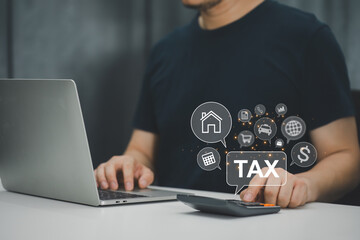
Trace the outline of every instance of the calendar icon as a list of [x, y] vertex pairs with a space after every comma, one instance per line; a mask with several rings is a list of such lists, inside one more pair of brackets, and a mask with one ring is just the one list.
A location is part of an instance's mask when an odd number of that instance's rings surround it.
[[204, 165], [207, 166], [211, 165], [216, 163], [216, 162], [213, 152], [208, 152], [210, 153], [206, 153], [202, 155], [201, 155]]

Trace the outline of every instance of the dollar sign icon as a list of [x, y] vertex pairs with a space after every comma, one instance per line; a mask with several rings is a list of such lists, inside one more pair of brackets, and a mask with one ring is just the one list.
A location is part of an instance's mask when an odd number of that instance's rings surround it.
[[317, 158], [317, 152], [314, 146], [311, 144], [307, 142], [301, 142], [296, 144], [295, 144], [291, 151], [291, 155], [292, 161], [290, 164], [291, 167], [294, 163], [295, 164], [300, 167], [308, 167], [314, 164]]
[[[305, 162], [309, 160], [309, 158], [308, 154], [310, 154], [310, 151], [308, 146], [307, 146], [300, 148], [300, 152], [303, 156], [302, 155], [301, 157], [299, 153], [297, 156], [300, 161], [300, 163], [301, 163]], [[307, 154], [304, 152], [305, 150], [307, 153]]]

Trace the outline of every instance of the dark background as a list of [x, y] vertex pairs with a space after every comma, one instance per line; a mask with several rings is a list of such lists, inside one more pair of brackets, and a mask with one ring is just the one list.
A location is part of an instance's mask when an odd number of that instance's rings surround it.
[[[33, 78], [72, 78], [77, 83], [94, 164], [95, 167], [112, 156], [123, 152], [127, 144], [131, 131], [131, 122], [138, 96], [147, 57], [151, 48], [157, 41], [176, 27], [188, 23], [196, 13], [183, 7], [180, 0], [0, 0], [0, 77]], [[359, 61], [360, 51], [360, 0], [282, 0], [281, 2], [315, 13], [320, 19], [331, 26], [346, 56], [353, 89], [360, 89], [360, 65]]]

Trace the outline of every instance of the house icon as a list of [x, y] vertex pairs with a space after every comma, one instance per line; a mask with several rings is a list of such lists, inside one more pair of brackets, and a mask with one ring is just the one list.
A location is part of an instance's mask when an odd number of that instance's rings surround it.
[[202, 133], [210, 133], [210, 130], [211, 128], [212, 130], [211, 132], [216, 133], [221, 133], [221, 124], [222, 118], [220, 118], [217, 114], [212, 111], [207, 112], [209, 113], [203, 112], [200, 120], [202, 125]]

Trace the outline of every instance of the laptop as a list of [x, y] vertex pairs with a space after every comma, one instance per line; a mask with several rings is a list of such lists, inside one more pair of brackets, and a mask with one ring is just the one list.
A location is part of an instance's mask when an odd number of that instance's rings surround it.
[[116, 191], [97, 189], [91, 157], [75, 81], [69, 79], [53, 80], [17, 79], [0, 79], [0, 176], [4, 188], [9, 191], [94, 206], [99, 206], [172, 200], [176, 200], [176, 195], [180, 192], [174, 192], [148, 188], [144, 189], [136, 189], [130, 192], [120, 189]]

